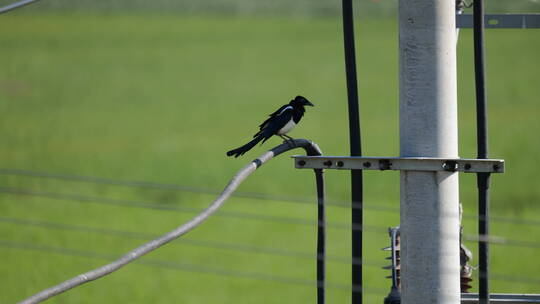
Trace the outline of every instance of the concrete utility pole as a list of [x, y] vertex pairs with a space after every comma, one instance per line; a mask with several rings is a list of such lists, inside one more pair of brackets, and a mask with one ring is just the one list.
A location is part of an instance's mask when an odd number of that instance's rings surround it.
[[[431, 157], [458, 158], [457, 108], [455, 0], [399, 0], [400, 105], [400, 157]], [[458, 174], [454, 172], [402, 171], [401, 176], [401, 288], [403, 304], [460, 304], [459, 261], [459, 202]]]

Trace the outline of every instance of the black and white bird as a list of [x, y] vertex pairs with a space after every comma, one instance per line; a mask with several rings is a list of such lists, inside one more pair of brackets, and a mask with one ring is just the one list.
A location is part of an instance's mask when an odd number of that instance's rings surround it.
[[299, 123], [305, 112], [305, 106], [315, 106], [303, 96], [297, 96], [287, 104], [281, 107], [273, 113], [269, 115], [270, 117], [263, 122], [259, 127], [259, 131], [254, 135], [254, 139], [240, 147], [227, 152], [227, 156], [233, 156], [237, 157], [242, 155], [248, 151], [261, 141], [264, 142], [274, 135], [276, 135], [286, 140], [293, 139], [285, 134], [290, 131]]

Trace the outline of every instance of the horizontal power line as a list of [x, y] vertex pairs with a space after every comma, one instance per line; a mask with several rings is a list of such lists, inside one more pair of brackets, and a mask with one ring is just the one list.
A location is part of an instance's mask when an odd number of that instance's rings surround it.
[[[111, 235], [115, 236], [146, 240], [155, 238], [158, 234], [145, 233], [121, 230], [109, 229], [67, 224], [48, 221], [35, 220], [6, 217], [0, 217], [0, 222], [9, 223], [17, 225], [32, 226], [51, 229], [99, 234]], [[323, 258], [307, 252], [256, 246], [234, 243], [230, 243], [202, 240], [197, 240], [184, 238], [176, 241], [172, 244], [178, 244], [224, 250], [230, 250], [240, 252], [247, 252], [268, 255], [307, 259]], [[354, 264], [380, 268], [385, 265], [380, 263], [368, 261], [361, 263], [344, 256], [338, 256], [326, 255], [326, 261], [335, 262], [345, 264], [353, 263]], [[540, 281], [534, 278], [519, 276], [514, 276], [499, 274], [492, 274], [497, 279], [529, 283]]]
[[[73, 232], [79, 232], [122, 237], [133, 239], [147, 240], [156, 238], [159, 234], [146, 233], [121, 230], [100, 228], [60, 223], [56, 222], [8, 217], [4, 217], [0, 216], [0, 222], [23, 226], [31, 226], [48, 229], [52, 229]], [[322, 257], [308, 252], [257, 246], [236, 243], [211, 241], [205, 240], [198, 240], [187, 238], [181, 238], [171, 243], [178, 245], [187, 245], [191, 246], [250, 253], [305, 259], [322, 259]], [[324, 260], [344, 264], [353, 264], [376, 267], [380, 268], [384, 266], [383, 264], [374, 262], [362, 262], [353, 260], [349, 257], [341, 256], [326, 255]]]
[[[142, 181], [124, 180], [98, 177], [84, 176], [71, 174], [55, 173], [8, 168], [0, 168], [0, 174], [5, 175], [20, 176], [60, 180], [66, 181], [129, 187], [168, 190], [213, 195], [219, 194], [221, 191], [209, 188], [170, 184]], [[292, 196], [275, 195], [253, 192], [235, 192], [232, 196], [236, 197], [260, 200], [267, 200], [301, 204], [317, 204], [316, 199], [312, 198]], [[376, 205], [378, 206], [368, 206], [356, 203], [328, 200], [324, 203], [328, 206], [343, 208], [363, 208], [367, 210], [396, 213], [400, 211], [398, 207]], [[490, 216], [490, 221], [495, 221], [521, 225], [540, 226], [540, 221], [525, 219], [495, 216]], [[478, 216], [468, 215], [464, 214], [462, 218], [478, 220]]]
[[[196, 273], [202, 273], [233, 277], [270, 281], [286, 284], [310, 286], [314, 286], [319, 283], [315, 280], [278, 276], [270, 274], [255, 272], [249, 272], [227, 269], [210, 267], [198, 265], [173, 262], [148, 258], [144, 258], [134, 262], [134, 263], [147, 266], [156, 267], [172, 270], [178, 270]], [[93, 251], [83, 250], [21, 242], [0, 239], [0, 247], [34, 251], [72, 256], [100, 259], [112, 260], [118, 258], [121, 254], [101, 253]], [[538, 278], [500, 274], [493, 274], [489, 277], [496, 281], [514, 282], [537, 286], [540, 282]], [[351, 291], [352, 290], [361, 290], [360, 286], [352, 286], [348, 284], [326, 282], [326, 287], [331, 289]], [[367, 288], [364, 286], [363, 290], [367, 293], [387, 295], [388, 289], [372, 288]]]
[[[122, 180], [106, 178], [54, 173], [33, 171], [18, 169], [0, 168], [0, 174], [50, 179], [98, 184], [139, 188], [144, 188], [188, 192], [213, 195], [221, 193], [222, 191], [208, 188], [159, 183], [143, 181], [136, 181]], [[236, 197], [263, 200], [267, 200], [294, 203], [317, 205], [317, 198], [298, 197], [278, 195], [274, 195], [252, 192], [243, 192], [237, 191], [232, 196]], [[362, 205], [357, 203], [333, 201], [326, 201], [325, 204], [329, 206], [347, 208], [361, 208]], [[399, 208], [387, 206], [362, 206], [367, 209], [390, 212], [399, 212]]]
[[[74, 225], [48, 221], [25, 219], [0, 216], [0, 222], [9, 223], [17, 225], [31, 226], [67, 231], [73, 231], [89, 233], [110, 235], [144, 240], [153, 239], [159, 234], [146, 233], [130, 231]], [[252, 253], [305, 259], [322, 259], [322, 257], [308, 252], [257, 246], [235, 243], [231, 243], [202, 240], [183, 238], [176, 241], [175, 244], [181, 244], [193, 246], [240, 252], [248, 252]], [[540, 243], [527, 241], [509, 239], [493, 236], [491, 236], [488, 241], [497, 245], [504, 245], [518, 247], [540, 248]], [[361, 261], [353, 259], [349, 257], [342, 256], [326, 255], [326, 261], [347, 264], [363, 265], [373, 267], [382, 267], [382, 264], [372, 261]], [[479, 241], [480, 237], [476, 235], [470, 235], [466, 234], [462, 238], [467, 241]]]
[[472, 241], [476, 242], [481, 241], [486, 241], [492, 244], [502, 245], [516, 247], [540, 248], [540, 242], [529, 241], [523, 240], [519, 240], [511, 239], [503, 237], [490, 235], [486, 237], [482, 237], [482, 235], [463, 234], [463, 240], [468, 241]]
[[[33, 196], [73, 202], [92, 203], [128, 207], [143, 208], [167, 211], [171, 211], [185, 213], [198, 213], [204, 209], [187, 207], [181, 206], [172, 206], [168, 204], [153, 202], [118, 199], [72, 194], [39, 191], [28, 189], [5, 187], [0, 187], [0, 193], [15, 195]], [[310, 226], [315, 226], [319, 225], [318, 221], [303, 218], [279, 216], [251, 213], [227, 211], [220, 211], [213, 216], [219, 217], [223, 217], [261, 221]], [[324, 225], [328, 228], [339, 229], [358, 230], [362, 230], [366, 232], [387, 233], [387, 228], [380, 226], [353, 225], [348, 223], [327, 221]]]
[[[186, 207], [160, 203], [107, 198], [74, 194], [70, 194], [38, 191], [27, 189], [4, 187], [0, 187], [0, 193], [41, 197], [72, 202], [91, 203], [128, 207], [144, 208], [185, 213], [197, 213], [203, 210], [199, 208]], [[278, 216], [240, 212], [226, 211], [221, 211], [213, 216], [222, 217], [289, 224], [308, 226], [316, 226], [320, 224], [315, 220], [311, 220], [303, 218]], [[464, 239], [470, 241], [483, 241], [499, 245], [535, 248], [540, 248], [540, 243], [531, 241], [509, 239], [509, 238], [491, 235], [484, 237], [479, 235], [465, 234]], [[388, 228], [381, 226], [371, 226], [361, 225], [339, 222], [325, 222], [326, 228], [350, 230], [362, 230], [365, 232], [388, 234]]]
[[[265, 273], [241, 271], [237, 270], [210, 267], [199, 265], [173, 262], [148, 258], [144, 258], [133, 263], [172, 270], [178, 270], [196, 273], [213, 274], [223, 276], [276, 282], [285, 284], [311, 286], [315, 287], [319, 283], [315, 280], [281, 276]], [[91, 251], [44, 245], [35, 244], [31, 243], [15, 242], [7, 240], [0, 240], [0, 247], [34, 251], [89, 258], [112, 260], [118, 258], [121, 254], [102, 253]], [[347, 284], [326, 282], [326, 287], [332, 289], [349, 291], [353, 289], [360, 289], [359, 286], [352, 286]], [[371, 288], [363, 288], [363, 290], [369, 293], [386, 294], [387, 290]]]
[[533, 277], [521, 276], [511, 275], [496, 273], [490, 273], [490, 278], [497, 281], [503, 281], [510, 282], [523, 283], [525, 284], [539, 286], [540, 284], [540, 279], [537, 277]]

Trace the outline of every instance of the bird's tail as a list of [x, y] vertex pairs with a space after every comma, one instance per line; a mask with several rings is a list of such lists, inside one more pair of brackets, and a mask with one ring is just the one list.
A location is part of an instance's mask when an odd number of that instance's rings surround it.
[[235, 158], [242, 155], [251, 149], [259, 142], [265, 138], [262, 136], [258, 136], [246, 144], [238, 148], [231, 150], [227, 152], [227, 156], [233, 156], [233, 154]]

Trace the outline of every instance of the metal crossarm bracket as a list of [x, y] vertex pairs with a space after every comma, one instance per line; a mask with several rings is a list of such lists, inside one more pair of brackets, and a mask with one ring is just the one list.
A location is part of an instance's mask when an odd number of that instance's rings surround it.
[[[495, 304], [501, 304], [524, 303], [522, 304], [531, 303], [540, 303], [540, 295], [536, 294], [490, 294], [490, 303]], [[467, 303], [474, 304], [479, 303], [478, 294], [474, 293], [461, 293], [461, 303], [465, 304]]]
[[[485, 28], [520, 28], [524, 29], [531, 28], [540, 28], [540, 14], [486, 14], [485, 17]], [[456, 17], [456, 26], [459, 28], [473, 28], [473, 18], [472, 14], [457, 14]]]
[[350, 170], [397, 170], [420, 171], [445, 171], [454, 172], [477, 173], [481, 172], [488, 173], [504, 173], [504, 160], [498, 159], [461, 159], [439, 158], [415, 157], [358, 157], [336, 156], [293, 156], [295, 164], [295, 168], [302, 169], [327, 169]]

